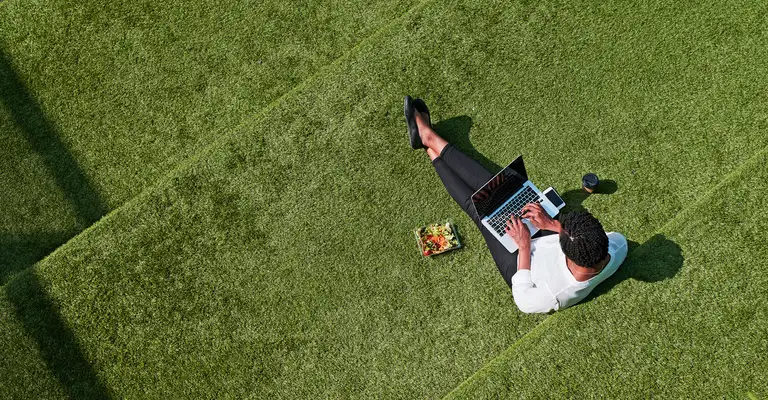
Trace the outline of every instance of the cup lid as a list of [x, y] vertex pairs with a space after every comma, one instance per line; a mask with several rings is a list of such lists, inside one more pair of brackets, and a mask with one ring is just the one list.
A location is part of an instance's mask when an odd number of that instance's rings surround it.
[[598, 176], [596, 174], [592, 173], [587, 173], [589, 174], [584, 175], [582, 179], [582, 184], [587, 187], [592, 188], [597, 186], [599, 182]]

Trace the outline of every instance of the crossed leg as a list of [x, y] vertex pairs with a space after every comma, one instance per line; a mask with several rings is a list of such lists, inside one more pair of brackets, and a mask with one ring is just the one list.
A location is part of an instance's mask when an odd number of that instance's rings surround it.
[[497, 240], [495, 236], [482, 225], [481, 220], [472, 204], [471, 196], [494, 176], [479, 163], [460, 151], [441, 137], [429, 126], [428, 121], [417, 112], [415, 112], [416, 121], [422, 143], [427, 147], [426, 151], [447, 191], [456, 202], [469, 216], [475, 223], [480, 230], [491, 253], [497, 267], [507, 285], [511, 287], [511, 279], [517, 268], [517, 253], [511, 253]]

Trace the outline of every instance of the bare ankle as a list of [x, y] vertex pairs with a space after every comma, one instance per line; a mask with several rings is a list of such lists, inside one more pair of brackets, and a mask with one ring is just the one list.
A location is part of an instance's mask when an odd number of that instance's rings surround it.
[[431, 135], [424, 129], [419, 129], [419, 134], [422, 144], [427, 147], [430, 147], [429, 144], [431, 141]]

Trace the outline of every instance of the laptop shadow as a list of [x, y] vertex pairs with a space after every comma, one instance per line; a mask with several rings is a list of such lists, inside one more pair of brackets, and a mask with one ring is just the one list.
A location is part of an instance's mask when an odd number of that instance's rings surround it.
[[475, 149], [470, 139], [470, 132], [472, 125], [472, 120], [469, 116], [463, 115], [440, 121], [433, 125], [434, 130], [443, 138], [468, 156], [477, 161], [493, 174], [497, 173], [503, 169], [503, 167], [490, 160], [481, 153]]

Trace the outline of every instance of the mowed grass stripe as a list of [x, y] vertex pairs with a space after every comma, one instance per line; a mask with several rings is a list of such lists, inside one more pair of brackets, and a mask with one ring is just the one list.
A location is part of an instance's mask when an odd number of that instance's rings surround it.
[[[341, 56], [322, 68], [316, 73], [298, 84], [282, 95], [265, 106], [253, 115], [244, 117], [244, 120], [234, 127], [223, 132], [187, 158], [182, 160], [154, 183], [154, 185], [162, 185], [172, 178], [177, 171], [187, 168], [195, 163], [228, 135], [238, 131], [250, 121], [256, 120], [269, 112], [274, 108], [284, 103], [287, 98], [311, 85], [314, 80], [320, 79], [334, 69], [343, 60], [356, 52], [365, 41], [361, 41]], [[13, 268], [8, 268], [8, 274], [32, 266], [33, 262], [28, 260], [40, 261], [35, 254], [45, 254], [50, 255], [52, 251], [45, 251], [52, 246], [46, 244], [52, 241], [64, 243], [60, 238], [69, 235], [59, 232], [41, 233], [36, 235], [12, 234], [14, 238], [24, 238], [21, 245], [12, 246], [10, 239], [6, 240], [0, 237], [0, 244], [4, 245], [0, 250], [6, 250], [21, 259], [20, 261], [11, 261]], [[369, 38], [375, 37], [381, 32], [385, 31], [387, 26], [395, 24], [402, 18], [419, 10], [427, 2], [425, 1], [416, 4], [400, 16], [371, 34]], [[147, 187], [126, 202], [126, 206], [131, 202], [142, 202], [141, 193], [150, 190], [154, 187]], [[81, 223], [79, 227], [84, 231], [92, 227], [92, 224], [84, 227]], [[39, 248], [33, 253], [28, 249], [40, 244]], [[109, 213], [100, 219], [105, 219], [109, 217]], [[25, 236], [31, 236], [36, 239], [25, 238]], [[79, 215], [73, 215], [76, 220]], [[6, 280], [0, 278], [0, 283]], [[51, 239], [47, 239], [50, 235]]]
[[212, 5], [186, 1], [167, 3], [143, 1], [101, 3], [65, 1], [52, 4], [45, 1], [6, 2], [0, 21], [0, 41], [4, 53], [57, 128], [61, 137], [111, 208], [121, 204], [225, 129], [230, 129], [306, 79], [413, 6], [411, 2], [387, 0], [359, 4], [333, 0], [314, 2], [297, 0], [286, 2], [228, 2]]
[[[335, 66], [351, 55], [355, 54], [355, 50], [364, 42], [361, 42], [349, 51], [326, 66], [322, 68], [314, 75], [295, 86], [290, 90], [268, 104], [262, 109], [253, 115], [245, 117], [243, 121], [220, 135], [187, 158], [181, 161], [171, 169], [151, 187], [146, 188], [141, 192], [129, 200], [125, 205], [129, 209], [132, 203], [140, 203], [143, 201], [142, 194], [152, 192], [157, 186], [161, 186], [174, 179], [179, 172], [192, 167], [202, 159], [207, 156], [212, 156], [209, 153], [220, 145], [222, 141], [226, 141], [228, 135], [236, 134], [241, 132], [246, 125], [258, 123], [259, 119], [272, 112], [274, 108], [285, 104], [287, 99], [299, 92], [306, 89], [317, 79], [322, 79], [322, 77], [331, 74], [330, 71], [334, 71]], [[403, 17], [416, 11], [425, 3], [430, 0], [419, 3], [395, 20], [396, 21]], [[114, 210], [103, 217], [100, 221], [108, 219], [111, 214], [118, 210]], [[384, 26], [380, 31], [387, 30]], [[86, 230], [94, 227], [90, 225]], [[375, 37], [376, 33], [370, 36]]]
[[[83, 219], [78, 206], [87, 205], [91, 197], [105, 195], [101, 190], [95, 190], [76, 163], [84, 161], [78, 153], [84, 135], [95, 134], [102, 138], [104, 132], [86, 128], [105, 122], [90, 115], [88, 120], [74, 121], [78, 124], [76, 132], [68, 132], [60, 128], [62, 118], [72, 123], [73, 115], [57, 115], [63, 103], [71, 113], [73, 105], [65, 103], [75, 97], [80, 108], [99, 103], [102, 118], [112, 119], [114, 105], [102, 85], [88, 87], [88, 83], [120, 80], [114, 71], [83, 71], [83, 63], [70, 64], [72, 56], [94, 65], [110, 57], [133, 57], [133, 52], [122, 53], [117, 49], [96, 54], [91, 47], [96, 42], [103, 44], [126, 39], [120, 26], [99, 26], [92, 32], [93, 22], [86, 17], [81, 23], [70, 21], [86, 14], [98, 18], [101, 12], [119, 18], [158, 18], [157, 10], [141, 9], [142, 4], [112, 4], [109, 13], [100, 6], [89, 9], [88, 3], [77, 3], [79, 13], [73, 18], [65, 3], [58, 3], [56, 9], [40, 3], [38, 7], [16, 7], [4, 2], [1, 18], [0, 51], [8, 51], [0, 66], [3, 83], [0, 90], [0, 131], [6, 144], [0, 183], [7, 195], [3, 200], [0, 225], [0, 283], [5, 283], [14, 274], [27, 268], [94, 221], [90, 214]], [[284, 35], [273, 47], [265, 40], [251, 50], [255, 59], [240, 61], [258, 65], [269, 71], [261, 81], [255, 81], [259, 88], [246, 88], [252, 97], [247, 107], [258, 107], [281, 90], [322, 66], [323, 57], [336, 57], [334, 48], [344, 52], [344, 45], [354, 45], [375, 30], [381, 24], [386, 25], [411, 3], [383, 2], [354, 6], [356, 13], [347, 13], [334, 2], [315, 3], [306, 8], [295, 2], [276, 5], [263, 3], [251, 11], [254, 15], [231, 24], [232, 30], [245, 24], [263, 25], [259, 20], [276, 18], [275, 11], [281, 16], [269, 24], [285, 25]], [[14, 311], [23, 306], [3, 298], [3, 321], [7, 354], [0, 375], [24, 385], [6, 385], [3, 397], [53, 398], [56, 393], [79, 397], [96, 393], [85, 386], [94, 382], [80, 382], [81, 389], [60, 383], [64, 370], [78, 368], [70, 349], [77, 343], [54, 337], [44, 344], [39, 341], [61, 329], [55, 315], [48, 310], [38, 310], [38, 315]], [[170, 72], [168, 66], [175, 62], [183, 68], [189, 67], [188, 59], [175, 60], [167, 57], [165, 65], [147, 65], [133, 59], [120, 65], [123, 72], [132, 68], [154, 73], [159, 81]], [[169, 99], [158, 95], [159, 99], [137, 98], [140, 104], [120, 104], [120, 107], [152, 108], [152, 119], [163, 113], [188, 113], [189, 109], [179, 107], [153, 108], [151, 102], [160, 103]], [[159, 134], [156, 126], [143, 126], [137, 123], [127, 133], [131, 142], [137, 139], [137, 129], [173, 145], [187, 146], [174, 135]], [[314, 51], [302, 53], [294, 50], [301, 39], [290, 33], [297, 28], [311, 31]], [[130, 30], [134, 40], [140, 32], [150, 38], [163, 28], [164, 21], [151, 27], [144, 23]], [[152, 165], [153, 161], [109, 152], [120, 163], [139, 163], [142, 170]], [[111, 88], [129, 91], [147, 90], [148, 86], [141, 87], [142, 82], [112, 82]], [[185, 32], [184, 23], [173, 27], [189, 42], [190, 37], [206, 35], [192, 30]], [[80, 81], [68, 82], [45, 78], [52, 73], [64, 77], [76, 75]], [[70, 30], [60, 32], [64, 18], [87, 33]], [[62, 378], [68, 383], [84, 376], [76, 371]], [[24, 66], [25, 57], [48, 57], [47, 62], [29, 61]], [[88, 173], [109, 179], [104, 168]], [[35, 281], [28, 273], [21, 273], [19, 280], [25, 282]], [[115, 193], [107, 193], [114, 206], [124, 199], [113, 200]], [[162, 47], [142, 50], [165, 52], [169, 49]], [[81, 86], [76, 90], [63, 89], [73, 83]], [[80, 185], [86, 194], [69, 190]], [[196, 90], [185, 97], [204, 96]], [[121, 136], [112, 125], [111, 137]], [[239, 115], [236, 109], [234, 118], [246, 117], [247, 111]], [[61, 11], [68, 14], [57, 20], [56, 14]], [[234, 84], [230, 81], [214, 83], [223, 86]], [[35, 332], [29, 332], [25, 325], [36, 327]], [[70, 204], [70, 197], [77, 197], [78, 203]], [[285, 62], [292, 63], [291, 68], [280, 67]], [[159, 156], [162, 162], [169, 162], [168, 156]], [[249, 39], [242, 30], [241, 42]], [[291, 24], [297, 18], [302, 19], [302, 24]], [[202, 132], [215, 140], [215, 133]], [[48, 70], [41, 72], [38, 68], [44, 64]], [[370, 17], [383, 11], [382, 18]], [[51, 354], [57, 346], [61, 354]], [[208, 112], [212, 106], [200, 105]], [[39, 144], [28, 142], [32, 136]], [[34, 383], [25, 380], [34, 375]], [[95, 208], [90, 213], [104, 213]], [[90, 103], [82, 100], [91, 95]], [[140, 188], [130, 188], [138, 194]], [[16, 57], [6, 58], [11, 52]], [[369, 22], [357, 24], [366, 18]], [[217, 17], [226, 18], [225, 12]]]
[[385, 0], [360, 4], [329, 0], [320, 2], [226, 2], [213, 5], [190, 2], [111, 2], [108, 6], [97, 2], [47, 1], [4, 2], [0, 22], [0, 139], [5, 145], [0, 151], [0, 185], [6, 194], [0, 206], [0, 284], [14, 272], [27, 267], [104, 215], [161, 179], [171, 168], [311, 76], [414, 5], [405, 1]]
[[[619, 183], [617, 193], [582, 200], [611, 228], [643, 242], [679, 210], [701, 182], [725, 175], [766, 143], [753, 117], [766, 111], [759, 97], [765, 65], [751, 61], [761, 39], [747, 29], [743, 36], [758, 44], [745, 50], [738, 36], [710, 48], [708, 24], [725, 14], [713, 3], [702, 20], [686, 21], [684, 11], [661, 5], [662, 16], [629, 6], [616, 10], [581, 4], [508, 7], [507, 3], [429, 4], [365, 45], [335, 70], [219, 143], [215, 148], [137, 202], [123, 208], [46, 259], [35, 269], [106, 386], [122, 396], [180, 394], [196, 397], [218, 394], [291, 397], [337, 396], [440, 397], [545, 318], [518, 314], [476, 231], [446, 195], [422, 153], [408, 153], [401, 113], [402, 94], [408, 92], [426, 97], [439, 130], [473, 154], [471, 145], [500, 163], [524, 152], [534, 181], [552, 183], [566, 193], [576, 189], [579, 176], [588, 169]], [[463, 228], [466, 250], [434, 260], [420, 260], [410, 231], [415, 225], [451, 217]], [[701, 65], [714, 65], [730, 78], [702, 93], [697, 84]], [[679, 41], [667, 32], [686, 30], [697, 40]], [[620, 66], [608, 68], [610, 57], [623, 54]], [[638, 18], [655, 18], [655, 24], [633, 25]], [[652, 45], [660, 48], [652, 53], [634, 50]], [[716, 124], [718, 135], [702, 136]], [[588, 46], [578, 39], [591, 32]], [[162, 377], [148, 374], [148, 370], [162, 371]], [[570, 192], [573, 206], [581, 200]], [[687, 149], [683, 153], [657, 149]]]
[[[4, 376], [9, 377], [11, 382], [21, 382], [30, 376], [35, 376], [35, 384], [24, 387], [9, 385], [6, 393], [7, 397], [36, 397], [53, 398], [63, 396], [71, 387], [56, 381], [55, 368], [64, 364], [73, 355], [64, 351], [57, 355], [41, 354], [39, 342], [35, 347], [31, 332], [24, 332], [24, 317], [12, 312], [19, 305], [3, 297], [3, 303], [0, 307], [6, 313], [1, 320], [4, 326], [3, 332], [6, 337], [4, 341], [9, 352], [6, 360], [13, 361], [3, 365]], [[29, 251], [30, 247], [47, 243], [42, 237], [62, 237], [61, 232], [57, 235], [45, 233], [36, 235], [13, 235], [14, 238], [24, 238], [19, 245], [11, 246], [12, 240], [0, 240], [1, 250], [7, 251], [8, 255], [18, 257], [22, 261], [16, 261], [13, 269], [8, 269], [8, 277], [19, 274], [19, 281], [27, 282], [34, 281], [33, 273], [25, 272], [24, 268], [30, 268], [39, 257]], [[357, 43], [352, 49], [323, 68], [319, 72], [295, 86], [291, 90], [265, 106], [259, 113], [246, 119], [254, 119], [270, 110], [277, 105], [285, 98], [309, 85], [312, 81], [346, 57], [354, 53], [361, 43]], [[220, 136], [169, 171], [165, 178], [172, 177], [175, 171], [193, 164], [221, 138]], [[42, 313], [49, 320], [31, 323], [40, 333], [56, 330], [49, 324], [57, 317]], [[394, 21], [419, 9], [423, 2], [415, 5]], [[93, 395], [87, 388], [82, 388], [82, 392], [74, 391], [68, 395]], [[141, 202], [141, 193], [128, 201], [126, 206], [132, 202]], [[64, 347], [60, 341], [53, 339], [51, 346]], [[53, 367], [50, 360], [44, 361], [46, 357], [54, 357]], [[374, 38], [383, 28], [369, 36]], [[237, 131], [245, 122], [230, 131]], [[13, 262], [10, 258], [3, 257], [4, 261]], [[46, 250], [41, 245], [39, 253]], [[162, 178], [156, 185], [163, 185]], [[75, 373], [73, 379], [78, 379], [77, 373]], [[0, 282], [10, 280], [5, 277]], [[90, 382], [80, 382], [81, 386]], [[102, 219], [107, 220], [109, 214]], [[85, 230], [93, 227], [89, 225]]]
[[[765, 224], [759, 215], [767, 209], [760, 195], [766, 188], [768, 149], [764, 149], [702, 199], [661, 230], [660, 234], [678, 245], [678, 254], [668, 245], [644, 245], [632, 252], [616, 280], [634, 279], [620, 284], [608, 293], [588, 303], [549, 318], [546, 329], [538, 329], [526, 336], [455, 389], [445, 398], [506, 398], [622, 397], [651, 396], [674, 397], [742, 397], [749, 393], [765, 396], [767, 364], [762, 356], [768, 348], [765, 339], [768, 316], [760, 303], [765, 282]], [[681, 270], [670, 279], [655, 283], [642, 282], [642, 277], [652, 276], [660, 270], [680, 268], [676, 263], [682, 264]], [[733, 237], [733, 241], [722, 241], [723, 235]]]

